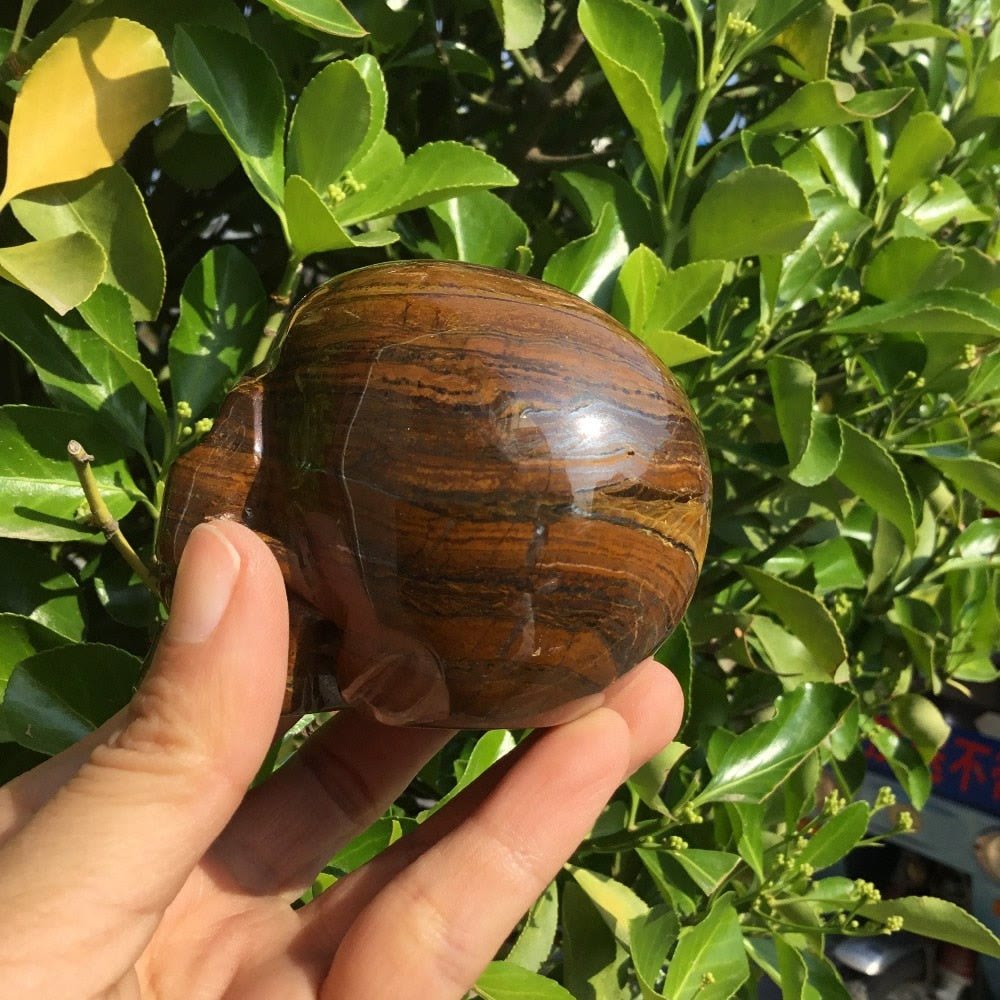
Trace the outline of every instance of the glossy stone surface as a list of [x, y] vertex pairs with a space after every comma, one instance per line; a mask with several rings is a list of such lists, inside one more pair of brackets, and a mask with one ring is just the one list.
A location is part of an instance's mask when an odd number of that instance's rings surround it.
[[283, 566], [293, 617], [287, 709], [302, 712], [345, 704], [391, 723], [491, 728], [557, 722], [598, 703], [602, 689], [653, 649], [675, 627], [690, 600], [703, 559], [709, 520], [710, 480], [701, 433], [674, 378], [637, 340], [599, 309], [549, 285], [501, 271], [439, 261], [384, 264], [345, 274], [316, 290], [294, 310], [275, 362], [233, 390], [211, 434], [176, 463], [169, 482], [157, 553], [169, 573], [193, 525], [209, 515], [238, 517], [266, 539]]

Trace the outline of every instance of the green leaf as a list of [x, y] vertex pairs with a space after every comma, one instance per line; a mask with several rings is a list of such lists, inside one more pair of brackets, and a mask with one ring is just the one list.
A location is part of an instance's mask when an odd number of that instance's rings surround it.
[[128, 703], [137, 685], [141, 669], [141, 660], [114, 646], [95, 644], [62, 645], [24, 659], [15, 668], [8, 682], [2, 704], [3, 716], [11, 733], [20, 745], [47, 754], [60, 753], [95, 729]]
[[826, 332], [836, 334], [890, 332], [933, 334], [938, 333], [961, 334], [977, 340], [1000, 338], [1000, 307], [981, 295], [963, 289], [951, 288], [927, 291], [907, 298], [860, 309], [826, 325]]
[[139, 129], [167, 109], [171, 95], [171, 76], [166, 57], [153, 31], [134, 21], [117, 18], [100, 18], [80, 24], [55, 41], [37, 60], [25, 78], [16, 99], [9, 129], [6, 185], [0, 195], [0, 209], [19, 194], [44, 186], [79, 179], [118, 161]]
[[73, 641], [82, 640], [84, 629], [80, 595], [77, 581], [60, 567], [42, 547], [19, 541], [0, 539], [0, 561], [5, 565], [17, 567], [17, 573], [0, 575], [0, 610], [24, 616]]
[[[806, 84], [795, 91], [790, 98], [763, 119], [752, 126], [754, 132], [762, 134], [789, 132], [840, 125], [877, 118], [889, 113], [905, 101], [912, 91], [908, 88], [887, 89], [867, 92], [847, 100], [840, 99], [838, 95], [844, 85], [828, 80], [819, 80]], [[854, 88], [847, 88], [850, 93]]]
[[815, 405], [815, 393], [816, 375], [812, 368], [800, 359], [778, 355], [768, 361], [768, 371], [779, 428], [789, 457], [789, 478], [805, 486], [819, 485], [833, 474], [841, 460], [842, 442], [838, 420], [819, 411]]
[[925, 762], [929, 765], [949, 736], [952, 729], [937, 707], [925, 697], [915, 693], [908, 692], [892, 698], [889, 708], [889, 716], [895, 727], [912, 742]]
[[345, 226], [426, 206], [473, 189], [512, 186], [517, 184], [517, 177], [486, 153], [458, 142], [443, 141], [426, 144], [406, 159], [402, 167], [384, 174], [361, 191], [348, 197], [336, 206], [334, 213], [340, 224]]
[[893, 773], [914, 806], [921, 810], [930, 796], [932, 785], [931, 773], [928, 766], [911, 742], [887, 727], [872, 723], [866, 734], [872, 743], [886, 759]]
[[638, 795], [642, 802], [655, 811], [663, 813], [668, 812], [660, 797], [660, 793], [670, 772], [682, 756], [690, 749], [686, 744], [674, 741], [654, 756], [633, 773], [628, 782], [628, 787]]
[[650, 207], [641, 194], [622, 175], [601, 164], [589, 164], [574, 170], [560, 172], [554, 175], [555, 186], [560, 192], [564, 192], [569, 202], [591, 228], [595, 226], [605, 205], [612, 204], [630, 245], [635, 246], [642, 243], [653, 244], [659, 239], [651, 218]]
[[208, 112], [235, 152], [255, 189], [282, 218], [284, 166], [285, 96], [276, 69], [264, 51], [242, 36], [212, 27], [190, 25], [177, 28], [173, 51], [176, 68], [204, 104]]
[[866, 163], [865, 157], [855, 132], [846, 126], [833, 126], [819, 132], [813, 139], [811, 145], [819, 160], [823, 171], [852, 207], [859, 208], [871, 173], [878, 174], [871, 163]]
[[687, 848], [682, 850], [670, 851], [670, 855], [678, 863], [705, 894], [710, 896], [727, 880], [741, 860], [739, 855], [717, 850], [707, 850], [695, 848]]
[[808, 649], [819, 668], [832, 676], [838, 666], [847, 658], [847, 651], [842, 637], [834, 619], [821, 600], [814, 595], [775, 576], [749, 566], [743, 566], [740, 571], [753, 585], [786, 626]]
[[40, 541], [103, 540], [102, 536], [75, 515], [83, 500], [80, 485], [66, 452], [67, 443], [74, 438], [85, 443], [95, 455], [94, 472], [111, 515], [119, 520], [133, 508], [138, 491], [126, 466], [122, 448], [108, 438], [105, 426], [94, 416], [28, 406], [1, 406], [0, 411], [0, 536]]
[[507, 960], [533, 972], [537, 972], [548, 959], [552, 951], [559, 922], [558, 884], [553, 880], [533, 905], [526, 916], [525, 922], [507, 956]]
[[763, 806], [749, 803], [725, 803], [725, 810], [733, 823], [737, 849], [740, 855], [759, 879], [764, 880]]
[[817, 216], [816, 224], [796, 250], [784, 259], [778, 289], [777, 299], [798, 307], [829, 289], [837, 270], [836, 266], [831, 267], [831, 244], [835, 238], [851, 246], [873, 226], [872, 220], [854, 207], [844, 198], [827, 190], [820, 190], [810, 198], [811, 209]]
[[[155, 624], [158, 601], [113, 546], [104, 546], [92, 579], [95, 592], [101, 605], [111, 618], [129, 627], [148, 630]], [[147, 557], [148, 553], [140, 552], [140, 558]]]
[[1000, 465], [982, 458], [975, 454], [950, 446], [937, 446], [921, 450], [922, 456], [957, 486], [971, 493], [982, 500], [992, 509], [1000, 510]]
[[615, 280], [628, 255], [628, 246], [612, 206], [605, 205], [593, 234], [573, 241], [559, 248], [548, 261], [543, 273], [543, 280], [576, 294], [602, 307], [609, 305]]
[[662, 1000], [662, 996], [654, 990], [653, 985], [659, 977], [667, 954], [673, 946], [679, 932], [679, 923], [677, 915], [669, 904], [662, 904], [652, 908], [647, 914], [636, 918], [630, 923], [629, 934], [633, 964], [645, 1000]]
[[334, 855], [326, 867], [347, 874], [365, 865], [398, 839], [402, 832], [399, 820], [394, 818], [381, 817]]
[[136, 362], [140, 361], [138, 342], [128, 298], [122, 291], [110, 285], [99, 284], [92, 294], [77, 307], [79, 314], [90, 328], [113, 347]]
[[961, 224], [990, 221], [992, 216], [974, 204], [965, 190], [953, 177], [945, 174], [935, 178], [933, 182], [920, 183], [911, 190], [899, 213], [902, 220], [910, 220], [928, 234], [933, 234], [949, 223], [956, 222]]
[[474, 191], [430, 206], [427, 210], [445, 258], [502, 268], [512, 268], [515, 263], [518, 247], [526, 245], [529, 238], [528, 227], [514, 211], [500, 198], [488, 191]]
[[719, 353], [700, 342], [672, 330], [659, 330], [640, 337], [651, 350], [666, 366], [673, 368], [694, 361], [718, 355]]
[[1000, 941], [995, 934], [974, 917], [964, 908], [952, 902], [940, 898], [911, 896], [864, 904], [859, 911], [862, 916], [875, 920], [884, 921], [893, 916], [903, 917], [903, 929], [912, 933], [969, 948], [992, 958], [1000, 958]]
[[628, 944], [628, 931], [631, 920], [646, 914], [649, 910], [649, 906], [629, 888], [620, 882], [602, 873], [583, 868], [571, 866], [570, 871], [577, 883], [588, 896], [618, 940], [624, 944]]
[[389, 230], [349, 233], [337, 220], [333, 212], [309, 183], [297, 175], [292, 175], [286, 184], [284, 201], [291, 244], [296, 258], [300, 260], [314, 253], [364, 246], [372, 247], [390, 245], [398, 240], [398, 234]]
[[577, 1000], [624, 1000], [631, 995], [623, 992], [619, 984], [618, 971], [621, 964], [626, 958], [626, 953], [584, 891], [574, 882], [566, 882], [562, 895], [562, 939], [564, 955], [564, 983]]
[[46, 240], [78, 233], [87, 233], [102, 248], [107, 260], [107, 270], [101, 280], [122, 290], [128, 297], [132, 313], [136, 320], [152, 320], [158, 314], [164, 294], [166, 275], [163, 254], [140, 192], [127, 172], [119, 165], [114, 165], [85, 179], [51, 186], [17, 199], [11, 205], [20, 224], [37, 240]]
[[[749, 979], [749, 968], [743, 946], [743, 936], [738, 917], [728, 895], [717, 900], [705, 918], [695, 925], [683, 928], [669, 965], [663, 991], [665, 996], [673, 1000], [727, 1000]], [[704, 978], [706, 972], [712, 972], [713, 980], [709, 983]]]
[[508, 49], [522, 49], [533, 45], [543, 28], [545, 13], [544, 0], [490, 0], [491, 6], [503, 32], [503, 48]]
[[476, 741], [458, 781], [433, 805], [419, 814], [418, 819], [421, 823], [439, 810], [458, 795], [476, 779], [515, 748], [516, 743], [510, 731], [506, 729], [498, 729], [485, 732]]
[[267, 307], [266, 294], [255, 268], [242, 252], [230, 245], [213, 248], [199, 262], [186, 279], [181, 295], [179, 319], [169, 341], [168, 359], [174, 400], [190, 404], [195, 420], [204, 415], [213, 415], [226, 389], [245, 369], [252, 359], [262, 328]]
[[[8, 680], [16, 666], [23, 660], [37, 653], [69, 643], [69, 639], [55, 632], [36, 621], [21, 615], [9, 613], [0, 613], [0, 704], [1, 706]], [[11, 742], [14, 738], [5, 724], [2, 709], [0, 709], [0, 742]]]
[[806, 683], [777, 699], [775, 717], [740, 734], [726, 752], [720, 765], [708, 784], [694, 800], [696, 805], [717, 801], [760, 802], [769, 797], [831, 733], [854, 699], [851, 692], [835, 685]]
[[[330, 64], [313, 77], [302, 92], [292, 117], [288, 142], [288, 175], [300, 175], [318, 192], [324, 192], [341, 179], [348, 166], [363, 150], [373, 119], [372, 97], [367, 82], [356, 64], [352, 61], [340, 60]], [[378, 121], [379, 131], [383, 122]], [[381, 109], [383, 121], [385, 109]]]
[[803, 681], [827, 681], [831, 675], [818, 665], [813, 655], [801, 640], [771, 619], [762, 615], [754, 615], [750, 630], [759, 643], [771, 668], [780, 679], [784, 688], [791, 689]]
[[805, 192], [790, 174], [771, 166], [753, 166], [735, 172], [710, 186], [692, 213], [689, 230], [690, 255], [693, 260], [717, 259], [735, 260], [748, 256], [789, 253], [796, 250], [814, 225]]
[[495, 961], [490, 963], [477, 980], [473, 990], [484, 1000], [573, 1000], [572, 995], [563, 986], [535, 972], [529, 971], [510, 961]]
[[908, 119], [894, 146], [888, 168], [886, 184], [886, 197], [891, 202], [910, 191], [918, 182], [933, 178], [939, 166], [955, 145], [955, 140], [935, 112], [923, 110]]
[[340, 0], [260, 0], [274, 11], [292, 20], [329, 35], [352, 38], [360, 38], [368, 34]]
[[895, 461], [883, 445], [857, 428], [841, 420], [840, 424], [843, 441], [843, 453], [836, 472], [837, 478], [878, 513], [893, 523], [899, 530], [907, 546], [911, 548], [915, 545], [916, 533], [915, 515], [904, 477]]
[[773, 44], [782, 48], [795, 58], [810, 80], [820, 80], [826, 78], [835, 20], [833, 9], [827, 4], [823, 4], [819, 9], [810, 11], [783, 30], [774, 40]]
[[962, 270], [962, 261], [951, 248], [940, 246], [931, 239], [918, 237], [899, 237], [888, 243], [877, 252], [863, 272], [863, 287], [865, 291], [885, 301], [904, 299], [949, 284]]
[[91, 295], [104, 275], [107, 265], [107, 259], [99, 244], [87, 234], [76, 233], [71, 235], [10, 247], [0, 248], [0, 277], [30, 291], [61, 315], [80, 304]]
[[121, 440], [140, 454], [145, 453], [145, 406], [148, 398], [165, 427], [164, 410], [154, 374], [139, 362], [96, 334], [77, 319], [60, 320], [46, 313], [39, 303], [21, 290], [0, 285], [0, 334], [30, 362], [53, 402], [65, 409], [98, 414], [115, 427]]
[[663, 176], [669, 154], [661, 114], [661, 82], [663, 77], [665, 56], [663, 37], [653, 15], [627, 0], [581, 0], [578, 11], [579, 24], [623, 112], [635, 131], [657, 189], [662, 192]]
[[825, 869], [847, 855], [865, 835], [868, 827], [870, 809], [866, 802], [855, 802], [826, 820], [816, 833], [810, 838], [805, 848], [797, 854], [797, 861], [810, 864], [817, 870]]

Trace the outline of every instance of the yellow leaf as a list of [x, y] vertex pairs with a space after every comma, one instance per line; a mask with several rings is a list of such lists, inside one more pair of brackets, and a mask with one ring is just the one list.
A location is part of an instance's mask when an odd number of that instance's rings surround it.
[[168, 60], [155, 34], [143, 25], [120, 18], [102, 18], [83, 23], [53, 44], [29, 71], [15, 103], [9, 132], [7, 182], [0, 196], [0, 209], [18, 194], [46, 185], [83, 178], [113, 163], [122, 155], [137, 131], [167, 108], [171, 97], [171, 76]]
[[89, 234], [78, 232], [71, 234], [12, 247], [0, 248], [0, 277], [33, 292], [59, 314], [63, 315], [89, 297], [97, 286], [106, 270], [107, 260], [103, 249]]

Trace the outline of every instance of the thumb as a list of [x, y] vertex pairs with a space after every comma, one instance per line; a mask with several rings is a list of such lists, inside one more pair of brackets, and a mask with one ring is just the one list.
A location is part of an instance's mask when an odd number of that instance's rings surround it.
[[161, 915], [239, 804], [275, 732], [285, 681], [287, 657], [287, 610], [281, 573], [270, 551], [250, 530], [229, 521], [201, 524], [193, 530], [179, 565], [171, 615], [149, 671], [128, 708], [124, 726], [97, 747], [68, 783], [0, 851], [0, 915], [12, 901], [43, 900], [64, 942], [67, 935], [92, 948], [90, 955], [113, 948], [129, 965], [139, 956]]

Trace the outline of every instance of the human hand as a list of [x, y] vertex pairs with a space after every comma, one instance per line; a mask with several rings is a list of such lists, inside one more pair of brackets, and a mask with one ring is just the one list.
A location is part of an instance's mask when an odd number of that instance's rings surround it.
[[337, 715], [281, 770], [247, 794], [278, 722], [287, 656], [287, 608], [280, 571], [266, 547], [252, 532], [234, 523], [214, 522], [194, 529], [179, 568], [172, 614], [147, 676], [129, 706], [82, 742], [0, 789], [0, 997], [114, 997], [369, 1000], [412, 995], [427, 1000], [462, 997], [518, 920], [580, 842], [621, 780], [673, 738], [681, 717], [681, 694], [670, 672], [649, 660], [610, 688], [604, 706], [560, 727], [538, 732], [417, 829], [308, 905], [290, 908], [333, 854], [378, 817], [452, 733], [387, 727], [347, 712]]

